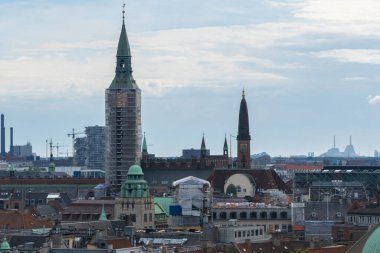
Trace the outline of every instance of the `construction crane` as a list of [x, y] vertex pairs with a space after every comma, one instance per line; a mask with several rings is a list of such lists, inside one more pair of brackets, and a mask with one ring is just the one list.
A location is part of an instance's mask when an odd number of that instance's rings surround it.
[[67, 133], [68, 137], [72, 137], [72, 164], [74, 167], [76, 163], [75, 162], [74, 154], [75, 152], [75, 139], [76, 135], [86, 134], [84, 133], [86, 132], [75, 132], [75, 129], [73, 128], [71, 133]]
[[50, 162], [54, 161], [53, 160], [53, 145], [52, 138], [50, 138], [49, 146], [50, 148]]
[[66, 152], [59, 152], [60, 155], [66, 155], [66, 157], [69, 157], [69, 152], [67, 147]]
[[64, 147], [68, 147], [65, 145], [59, 145], [58, 141], [57, 144], [58, 145], [52, 146], [50, 147], [58, 149], [57, 150], [57, 157], [59, 157], [60, 151], [59, 153], [59, 148]]
[[76, 135], [85, 134], [85, 132], [75, 132], [75, 129], [73, 128], [71, 133], [68, 133], [67, 135], [68, 137], [72, 137], [72, 153], [73, 159], [74, 161], [75, 145], [75, 141]]

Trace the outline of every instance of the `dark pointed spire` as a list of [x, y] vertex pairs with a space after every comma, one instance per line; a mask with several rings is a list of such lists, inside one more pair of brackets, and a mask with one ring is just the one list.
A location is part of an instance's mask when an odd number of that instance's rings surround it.
[[225, 134], [225, 137], [223, 149], [223, 153], [224, 155], [228, 155], [228, 146], [226, 136]]
[[247, 104], [245, 98], [245, 91], [243, 88], [242, 95], [242, 99], [240, 104], [239, 117], [238, 133], [237, 140], [251, 140], [251, 138], [249, 130], [249, 122]]
[[124, 12], [125, 3], [123, 6], [123, 21], [120, 35], [118, 45], [116, 58], [117, 60], [115, 72], [115, 77], [110, 86], [110, 88], [129, 88], [127, 89], [134, 88], [138, 88], [138, 87], [132, 75], [131, 56], [130, 47], [125, 26], [124, 17], [125, 10]]
[[142, 152], [144, 153], [148, 153], [146, 140], [145, 133], [144, 131], [143, 145], [142, 148]]
[[206, 156], [206, 147], [204, 137], [204, 132], [203, 134], [201, 146], [201, 158], [205, 158]]

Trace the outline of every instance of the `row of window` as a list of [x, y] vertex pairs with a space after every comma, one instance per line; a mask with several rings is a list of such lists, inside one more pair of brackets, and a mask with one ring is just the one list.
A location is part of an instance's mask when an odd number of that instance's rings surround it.
[[25, 206], [29, 206], [29, 205], [33, 206], [36, 205], [40, 205], [45, 204], [44, 200], [42, 199], [25, 199]]
[[[148, 216], [145, 212], [144, 214], [144, 222], [147, 222], [147, 218]], [[152, 215], [153, 217], [152, 213], [149, 213], [149, 222], [152, 222]]]
[[230, 213], [224, 212], [220, 212], [218, 216], [216, 212], [213, 213], [213, 218], [216, 219], [288, 219], [288, 213], [286, 212], [279, 212], [281, 213], [275, 212], [268, 212], [262, 211], [264, 212], [249, 212], [251, 213], [245, 212], [239, 212], [241, 213], [233, 212], [228, 212]]
[[256, 225], [261, 226], [264, 228], [264, 232], [267, 231], [271, 232], [270, 233], [274, 231], [278, 231], [280, 230], [284, 232], [291, 232], [292, 230], [292, 225], [290, 224], [258, 224]]
[[[125, 205], [127, 209], [132, 208], [130, 209], [134, 209], [135, 205], [135, 202], [127, 202], [122, 204]], [[150, 202], [144, 202], [144, 209], [147, 210], [152, 210], [152, 203]]]
[[247, 237], [263, 235], [263, 229], [255, 229], [251, 230], [247, 230], [239, 231], [235, 231], [235, 238]]
[[[170, 183], [166, 180], [164, 180], [160, 182], [160, 184], [165, 185], [169, 184]], [[152, 184], [156, 185], [157, 183], [158, 185], [158, 181], [154, 180], [152, 180], [151, 183]]]
[[380, 216], [347, 216], [347, 221], [351, 223], [357, 223], [372, 224], [376, 224], [380, 223]]
[[10, 205], [7, 203], [2, 202], [4, 201], [0, 201], [0, 209], [3, 210], [3, 209], [6, 210], [11, 209], [9, 208], [15, 209], [19, 209], [20, 207], [19, 203], [17, 202], [12, 203], [13, 205], [12, 204], [10, 208]]

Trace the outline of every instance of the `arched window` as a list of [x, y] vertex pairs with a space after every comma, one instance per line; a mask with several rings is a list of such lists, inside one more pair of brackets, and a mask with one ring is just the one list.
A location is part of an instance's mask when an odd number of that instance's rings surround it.
[[280, 215], [281, 219], [287, 219], [287, 215], [288, 217], [287, 212], [281, 212]]
[[247, 219], [247, 212], [240, 212], [240, 219]]
[[267, 212], [260, 212], [260, 219], [267, 219]]
[[270, 218], [273, 219], [277, 219], [277, 212], [273, 212], [275, 211], [271, 212], [270, 213]]
[[255, 212], [251, 212], [250, 214], [250, 218], [253, 219], [257, 219], [257, 213]]

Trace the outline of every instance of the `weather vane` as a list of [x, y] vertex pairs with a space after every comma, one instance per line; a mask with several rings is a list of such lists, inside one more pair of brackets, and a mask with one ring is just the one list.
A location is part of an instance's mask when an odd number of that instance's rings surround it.
[[123, 4], [122, 8], [123, 6], [123, 12], [122, 10], [123, 16], [123, 23], [124, 21], [125, 8], [126, 4], [124, 2]]

